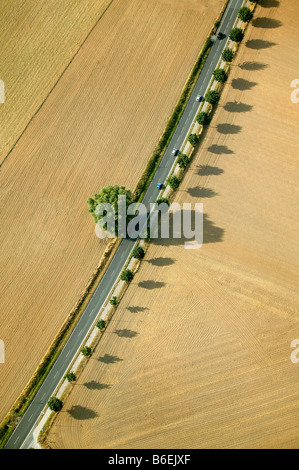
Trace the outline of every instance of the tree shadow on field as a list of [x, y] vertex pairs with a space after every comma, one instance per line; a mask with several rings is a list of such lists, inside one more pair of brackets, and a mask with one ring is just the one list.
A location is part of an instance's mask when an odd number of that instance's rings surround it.
[[84, 386], [90, 390], [100, 390], [107, 389], [111, 388], [111, 385], [107, 384], [100, 383], [95, 381], [91, 381], [83, 384]]
[[222, 124], [218, 124], [217, 127], [217, 131], [222, 134], [237, 134], [241, 132], [242, 127], [238, 125], [228, 124], [229, 123], [224, 123]]
[[115, 330], [114, 332], [117, 336], [125, 338], [129, 338], [130, 339], [136, 337], [138, 334], [138, 332], [128, 329], [117, 329], [119, 330]]
[[259, 5], [264, 8], [272, 8], [279, 7], [280, 5], [280, 1], [278, 0], [263, 0], [261, 1], [260, 1]]
[[216, 196], [219, 194], [212, 189], [199, 186], [196, 187], [187, 189], [188, 195], [189, 193], [192, 197], [199, 198], [211, 198]]
[[[192, 239], [186, 238], [183, 234], [183, 226], [182, 221], [180, 225], [174, 224], [174, 214], [170, 212], [169, 217], [169, 238], [164, 238], [160, 237], [155, 238], [151, 238], [153, 244], [160, 246], [184, 246], [184, 243], [192, 241], [194, 239], [194, 235]], [[203, 227], [199, 227], [198, 229], [203, 231], [202, 236], [203, 244], [214, 243], [222, 242], [224, 236], [225, 230], [222, 228], [215, 225], [209, 218], [207, 214], [203, 213]], [[195, 216], [196, 212], [193, 210], [186, 210], [185, 212], [190, 214], [186, 214], [191, 220], [191, 230], [195, 230]], [[182, 213], [181, 215], [181, 221], [182, 219]]]
[[146, 281], [142, 281], [138, 283], [138, 286], [149, 290], [158, 289], [159, 289], [165, 286], [165, 282], [161, 282], [152, 280], [148, 280]]
[[209, 165], [199, 165], [198, 168], [198, 175], [203, 176], [209, 176], [216, 175], [214, 176], [220, 175], [225, 172], [224, 171], [224, 170], [218, 167], [214, 167]]
[[203, 244], [214, 243], [222, 242], [223, 240], [224, 235], [225, 231], [223, 228], [217, 226], [210, 220], [208, 215], [204, 214], [203, 219]]
[[148, 307], [133, 306], [131, 307], [127, 307], [127, 311], [128, 310], [132, 313], [136, 313], [143, 312], [149, 310]]
[[99, 415], [95, 411], [90, 409], [86, 407], [83, 407], [79, 405], [73, 405], [71, 409], [67, 410], [67, 411], [71, 416], [72, 417], [77, 420], [86, 420], [95, 418]]
[[237, 90], [243, 91], [252, 89], [253, 87], [257, 85], [257, 82], [252, 82], [248, 80], [241, 78], [236, 78], [238, 79], [233, 79], [231, 83], [232, 88], [236, 89]]
[[268, 67], [268, 64], [263, 63], [255, 61], [249, 61], [245, 62], [241, 63], [243, 64], [239, 64], [239, 68], [240, 68], [243, 70], [252, 71], [256, 71], [263, 70]]
[[245, 103], [235, 101], [233, 102], [227, 102], [224, 106], [223, 108], [228, 112], [237, 113], [243, 113], [252, 111], [253, 106]]
[[229, 155], [230, 154], [234, 154], [234, 151], [233, 151], [226, 146], [224, 145], [220, 145], [214, 144], [206, 149], [213, 154], [222, 155], [220, 154], [225, 154]]
[[279, 20], [274, 19], [266, 17], [259, 17], [252, 20], [252, 22], [253, 26], [257, 28], [271, 29], [281, 27], [283, 23]]
[[150, 260], [146, 260], [146, 261], [154, 266], [156, 266], [160, 267], [173, 265], [175, 262], [176, 261], [172, 258], [166, 258], [160, 257], [158, 258], [154, 258]]
[[248, 40], [245, 45], [246, 45], [247, 48], [256, 50], [265, 49], [266, 49], [274, 46], [278, 44], [276, 43], [261, 39], [250, 39], [252, 40]]
[[119, 357], [107, 354], [105, 354], [105, 355], [98, 358], [97, 360], [100, 362], [107, 364], [113, 364], [118, 362], [122, 362], [124, 360], [120, 358]]

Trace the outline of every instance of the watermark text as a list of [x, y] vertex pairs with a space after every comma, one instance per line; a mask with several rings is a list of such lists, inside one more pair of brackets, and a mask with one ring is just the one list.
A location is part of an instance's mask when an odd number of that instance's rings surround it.
[[292, 103], [296, 104], [299, 103], [299, 79], [294, 79], [291, 83], [291, 88], [295, 88], [295, 89], [291, 94], [291, 99]]
[[181, 240], [184, 244], [185, 249], [197, 249], [201, 247], [203, 243], [203, 203], [197, 203], [193, 204], [189, 203], [180, 204], [176, 203], [169, 205], [165, 202], [149, 204], [149, 209], [142, 203], [133, 203], [127, 206], [126, 201], [126, 196], [120, 195], [118, 198], [118, 204], [103, 203], [96, 205], [95, 214], [98, 219], [96, 223], [95, 231], [97, 238], [113, 238], [117, 236], [120, 238], [143, 239], [147, 238], [154, 239], [160, 238], [164, 239]]
[[294, 365], [295, 364], [299, 363], [299, 339], [296, 339], [292, 341], [290, 347], [292, 348], [296, 348], [291, 354], [291, 361]]

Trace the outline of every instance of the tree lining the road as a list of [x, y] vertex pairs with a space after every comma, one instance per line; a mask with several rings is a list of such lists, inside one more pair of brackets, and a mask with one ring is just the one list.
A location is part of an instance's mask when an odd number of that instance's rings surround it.
[[227, 48], [223, 51], [222, 56], [223, 60], [226, 62], [232, 62], [233, 58], [234, 58], [234, 54], [231, 48]]
[[230, 31], [229, 36], [229, 38], [233, 41], [239, 43], [243, 40], [244, 36], [243, 30], [240, 28], [234, 28]]
[[199, 124], [203, 125], [207, 125], [211, 122], [211, 118], [208, 113], [204, 112], [200, 112], [197, 116], [196, 119]]
[[53, 397], [50, 398], [47, 404], [48, 406], [51, 411], [58, 412], [62, 409], [63, 405], [62, 401], [58, 398], [53, 396]]
[[[89, 211], [92, 215], [95, 222], [96, 223], [100, 222], [102, 219], [106, 220], [105, 224], [100, 226], [103, 230], [107, 230], [110, 227], [114, 227], [114, 231], [113, 235], [116, 235], [118, 232], [118, 228], [121, 223], [125, 222], [125, 227], [133, 216], [127, 216], [127, 207], [131, 204], [132, 200], [132, 193], [123, 186], [113, 185], [114, 186], [108, 185], [100, 190], [99, 193], [94, 194], [93, 198], [91, 197], [87, 199], [87, 203], [89, 207]], [[126, 219], [127, 220], [123, 221], [123, 217], [122, 213], [119, 213], [119, 207], [118, 200], [119, 196], [125, 196], [126, 199], [125, 202], [126, 207], [125, 208]], [[104, 210], [98, 211], [100, 205], [109, 204], [114, 210], [114, 214], [113, 212]]]
[[249, 22], [253, 18], [253, 14], [251, 10], [247, 7], [242, 7], [241, 9], [240, 7], [238, 14], [238, 18], [242, 20], [244, 22]]
[[214, 70], [213, 75], [215, 79], [216, 80], [221, 83], [225, 83], [227, 81], [228, 77], [228, 76], [225, 70], [219, 67]]
[[220, 98], [220, 93], [218, 91], [214, 90], [209, 90], [211, 91], [208, 91], [205, 97], [205, 100], [209, 103], [213, 105], [217, 104], [219, 102]]
[[[155, 170], [155, 168], [160, 158], [160, 152], [157, 152], [154, 159], [153, 160], [151, 167], [152, 170]], [[93, 201], [95, 201], [95, 199], [93, 198], [89, 198], [88, 201], [89, 209], [93, 209], [94, 205], [95, 205]], [[91, 213], [94, 211], [90, 210]]]

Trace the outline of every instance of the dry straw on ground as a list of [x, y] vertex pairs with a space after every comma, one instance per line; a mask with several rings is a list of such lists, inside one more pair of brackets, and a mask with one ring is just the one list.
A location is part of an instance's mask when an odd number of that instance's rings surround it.
[[[66, 318], [76, 303], [85, 285], [98, 264], [106, 244], [96, 238], [86, 200], [105, 185], [118, 183], [134, 188], [154, 148], [206, 38], [216, 15], [222, 4], [222, 0], [205, 1], [196, 9], [186, 8], [189, 2], [134, 0], [114, 0], [109, 8], [92, 32], [1, 168], [1, 275], [0, 293], [2, 306], [0, 332], [6, 346], [6, 362], [0, 369], [1, 397], [0, 420], [4, 416], [23, 389]], [[49, 69], [32, 71], [32, 86], [23, 89], [24, 104], [15, 91], [16, 106], [11, 112], [11, 123], [20, 115], [23, 104], [26, 109], [26, 122], [37, 106], [29, 100], [30, 91], [41, 100], [49, 83]], [[41, 49], [33, 46], [39, 24], [43, 25], [44, 12], [36, 2], [29, 19], [20, 12], [10, 28], [23, 22], [22, 32], [15, 30], [11, 37], [31, 38], [30, 57], [42, 64]], [[62, 23], [51, 31], [51, 37], [60, 40], [61, 31], [70, 30], [72, 21], [66, 14], [64, 27]], [[16, 42], [8, 56], [29, 51], [29, 45]], [[56, 75], [61, 72], [65, 57], [51, 63]], [[22, 63], [14, 61], [13, 76], [15, 80], [23, 70]], [[69, 51], [75, 49], [77, 40], [72, 35]], [[9, 146], [12, 124], [8, 128], [6, 141]], [[54, 56], [53, 47], [48, 51], [49, 61]], [[92, 21], [95, 16], [95, 5], [90, 9]], [[89, 26], [93, 23], [89, 18], [81, 32]], [[38, 79], [39, 89], [35, 88], [35, 75]]]
[[68, 399], [49, 436], [48, 443], [55, 448], [298, 448], [299, 391], [298, 366], [290, 361], [291, 341], [298, 337], [299, 326], [298, 315], [298, 241], [297, 194], [299, 145], [297, 135], [299, 125], [298, 105], [292, 104], [290, 83], [297, 75], [297, 64], [294, 60], [299, 44], [297, 1], [282, 0], [278, 3], [265, 0], [257, 9], [253, 24], [249, 26], [211, 125], [181, 185], [177, 199], [178, 203], [203, 201], [205, 215], [203, 247], [197, 251], [185, 250], [180, 239], [153, 243], [96, 351]]

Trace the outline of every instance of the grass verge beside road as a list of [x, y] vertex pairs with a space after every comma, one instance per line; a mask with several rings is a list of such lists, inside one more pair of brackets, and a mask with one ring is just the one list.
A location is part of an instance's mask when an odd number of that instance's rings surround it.
[[188, 78], [180, 97], [167, 124], [165, 129], [160, 138], [156, 148], [153, 153], [134, 191], [133, 196], [134, 201], [141, 201], [152, 179], [166, 149], [176, 128], [191, 94], [202, 69], [211, 49], [213, 43], [211, 40], [211, 36], [216, 32], [229, 1], [227, 0], [212, 28], [208, 37], [205, 42], [203, 47]]
[[75, 327], [98, 285], [116, 251], [120, 243], [121, 239], [112, 239], [108, 245], [97, 268], [91, 277], [86, 288], [77, 303], [73, 310], [68, 317], [33, 376], [21, 395], [15, 403], [11, 410], [1, 423], [0, 428], [0, 448], [3, 448], [12, 433], [16, 427], [20, 418], [24, 415], [32, 400], [39, 389]]

